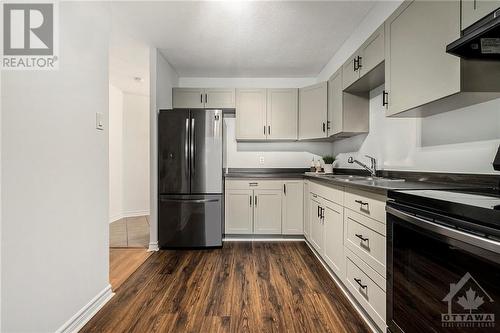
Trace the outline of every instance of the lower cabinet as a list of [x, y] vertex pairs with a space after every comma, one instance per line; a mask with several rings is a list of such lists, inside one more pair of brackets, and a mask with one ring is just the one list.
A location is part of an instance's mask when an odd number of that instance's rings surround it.
[[254, 190], [254, 234], [281, 234], [282, 229], [281, 226], [281, 190]]
[[228, 189], [225, 194], [225, 233], [232, 234], [253, 234], [253, 207], [252, 203], [253, 199], [253, 190], [242, 190], [236, 189], [234, 190]]
[[303, 235], [303, 180], [288, 180], [284, 181], [272, 180], [238, 179], [236, 180], [227, 180], [225, 188], [225, 234], [250, 234], [273, 235], [277, 234], [294, 235]]
[[344, 238], [344, 208], [337, 204], [324, 200], [323, 212], [324, 218], [323, 226], [324, 230], [324, 259], [328, 265], [339, 277], [343, 277], [345, 273]]
[[321, 198], [315, 194], [311, 193], [310, 208], [310, 222], [311, 226], [310, 235], [310, 242], [317, 252], [321, 254], [323, 253], [323, 247], [324, 237], [322, 213], [322, 207]]

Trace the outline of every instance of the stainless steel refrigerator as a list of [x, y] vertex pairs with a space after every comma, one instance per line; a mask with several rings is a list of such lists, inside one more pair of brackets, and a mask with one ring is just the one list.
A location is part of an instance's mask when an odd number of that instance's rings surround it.
[[222, 110], [188, 109], [160, 110], [158, 125], [158, 221], [159, 243], [160, 248], [173, 248], [218, 247], [222, 246], [223, 211], [223, 168], [222, 163], [223, 137]]

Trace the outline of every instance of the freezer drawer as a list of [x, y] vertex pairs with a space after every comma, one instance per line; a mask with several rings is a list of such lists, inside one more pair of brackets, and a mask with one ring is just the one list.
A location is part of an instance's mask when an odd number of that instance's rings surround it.
[[159, 197], [158, 210], [159, 248], [166, 248], [222, 247], [223, 204], [223, 195], [219, 194], [217, 195], [162, 195]]

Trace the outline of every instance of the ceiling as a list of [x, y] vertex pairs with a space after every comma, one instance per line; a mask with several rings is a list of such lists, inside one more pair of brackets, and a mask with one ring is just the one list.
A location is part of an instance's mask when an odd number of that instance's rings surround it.
[[[146, 68], [141, 62], [144, 56], [139, 49], [147, 49], [146, 45], [157, 47], [181, 77], [307, 77], [316, 76], [374, 6], [376, 1], [304, 1], [280, 1], [170, 2], [113, 2], [111, 6], [114, 24], [113, 35], [134, 35], [134, 39], [116, 38], [111, 51], [111, 58], [117, 60], [114, 65], [117, 72], [128, 73], [123, 75], [130, 77], [132, 72], [141, 73], [141, 67]], [[136, 67], [128, 72], [125, 67], [128, 63]], [[131, 52], [127, 47], [127, 42], [131, 42]]]

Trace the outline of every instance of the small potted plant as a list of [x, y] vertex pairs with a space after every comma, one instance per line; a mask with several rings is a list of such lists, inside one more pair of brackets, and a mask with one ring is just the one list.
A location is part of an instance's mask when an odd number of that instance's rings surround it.
[[327, 155], [322, 157], [324, 163], [323, 168], [325, 173], [328, 174], [332, 174], [333, 172], [333, 164], [336, 158], [330, 155]]

